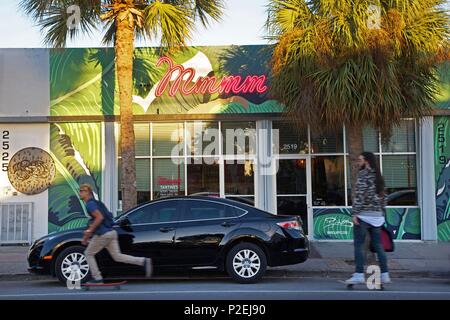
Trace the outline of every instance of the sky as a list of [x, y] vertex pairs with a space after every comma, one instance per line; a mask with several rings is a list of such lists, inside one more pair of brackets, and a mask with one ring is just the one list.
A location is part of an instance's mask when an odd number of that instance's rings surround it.
[[[198, 24], [190, 45], [225, 45], [264, 44], [268, 41], [264, 39], [265, 33], [264, 25], [267, 17], [266, 10], [267, 0], [225, 0], [225, 9], [223, 18], [221, 23], [212, 22], [208, 29]], [[31, 18], [27, 17], [18, 7], [20, 0], [0, 0], [0, 48], [37, 48], [44, 47], [43, 42], [43, 36], [40, 31], [40, 28], [35, 25]], [[67, 47], [97, 47], [102, 46], [101, 41], [102, 37], [101, 32], [96, 32], [90, 37], [78, 37], [76, 41], [69, 41]], [[141, 42], [136, 42], [136, 46], [153, 46], [158, 45], [158, 42]]]
[[[219, 23], [215, 22], [211, 23], [210, 27], [206, 29], [197, 23], [197, 30], [193, 35], [193, 39], [188, 43], [191, 45], [227, 45], [264, 44], [269, 43], [264, 39], [265, 33], [264, 25], [267, 17], [266, 8], [268, 0], [224, 0], [225, 8], [223, 20]], [[0, 0], [0, 48], [38, 48], [43, 47], [43, 37], [40, 30], [29, 17], [26, 16], [18, 7], [20, 0]], [[101, 42], [102, 36], [101, 32], [97, 31], [90, 36], [80, 36], [74, 41], [69, 41], [66, 47], [95, 47], [102, 46]], [[150, 42], [138, 41], [135, 46], [158, 46], [158, 41]], [[447, 7], [450, 11], [450, 0], [447, 3]]]

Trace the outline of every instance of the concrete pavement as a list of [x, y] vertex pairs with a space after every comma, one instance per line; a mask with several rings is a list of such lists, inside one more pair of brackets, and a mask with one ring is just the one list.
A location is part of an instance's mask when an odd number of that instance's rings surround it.
[[[399, 300], [407, 299], [412, 300], [416, 299], [425, 300], [450, 300], [450, 287], [448, 281], [441, 279], [416, 279], [412, 278], [398, 279], [391, 284], [386, 286], [384, 291], [372, 290], [362, 285], [350, 290], [333, 278], [316, 277], [286, 278], [267, 277], [258, 283], [242, 285], [225, 279], [218, 278], [177, 280], [161, 280], [155, 279], [130, 281], [119, 290], [115, 290], [111, 288], [97, 288], [86, 292], [75, 288], [71, 290], [61, 285], [56, 281], [4, 281], [0, 286], [0, 300], [48, 300], [112, 300], [116, 299], [133, 301], [140, 300], [233, 300], [237, 301], [268, 300]], [[267, 304], [265, 308], [271, 308], [271, 304]], [[191, 301], [185, 305], [190, 306]]]
[[[396, 242], [396, 250], [392, 253], [387, 253], [391, 273], [393, 277], [437, 277], [450, 279], [450, 243], [438, 242], [428, 242]], [[347, 276], [354, 271], [353, 248], [352, 242], [338, 241], [329, 242], [315, 241], [311, 243], [311, 256], [305, 263], [289, 266], [285, 266], [268, 269], [268, 276], [286, 277], [295, 276], [324, 276], [342, 278]], [[0, 246], [0, 280], [29, 279], [38, 279], [34, 275], [30, 277], [27, 270], [27, 263], [26, 258], [28, 247], [24, 246]], [[369, 256], [372, 263], [374, 258]], [[198, 272], [193, 276], [198, 276]]]

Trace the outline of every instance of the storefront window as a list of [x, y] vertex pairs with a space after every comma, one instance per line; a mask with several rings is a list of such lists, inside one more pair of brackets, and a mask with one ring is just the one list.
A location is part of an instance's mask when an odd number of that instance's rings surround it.
[[344, 156], [314, 156], [312, 159], [312, 190], [313, 206], [341, 206], [345, 205], [345, 187], [344, 164]]
[[136, 178], [137, 200], [137, 204], [143, 203], [150, 200], [150, 159], [136, 159]]
[[311, 153], [344, 153], [343, 142], [343, 131], [339, 130], [335, 132], [324, 132], [320, 133], [311, 128]]
[[388, 196], [388, 205], [417, 205], [416, 196], [416, 191], [417, 187], [416, 182], [416, 155], [385, 155], [383, 158], [383, 174], [385, 181], [385, 185]]
[[135, 141], [135, 155], [138, 156], [150, 156], [150, 124], [148, 123], [139, 123], [134, 125]]
[[[385, 182], [385, 191], [387, 195], [387, 206], [394, 206], [417, 205], [416, 159], [415, 136], [415, 120], [402, 120], [400, 126], [393, 128], [392, 135], [388, 144], [383, 144], [380, 149], [380, 135], [375, 129], [368, 127], [364, 128], [363, 134], [364, 150], [375, 153], [378, 163], [380, 166]], [[351, 197], [350, 166], [347, 166], [347, 173], [348, 206], [352, 206]]]
[[227, 199], [235, 201], [252, 206], [255, 206], [254, 197], [252, 196], [226, 196]]
[[216, 161], [216, 164], [187, 164], [187, 188], [188, 194], [192, 194], [201, 192], [205, 192], [219, 194], [220, 190], [219, 185], [219, 168], [218, 161]]
[[292, 194], [306, 194], [306, 159], [297, 159], [293, 160], [279, 160], [279, 166], [277, 174], [277, 194], [283, 194], [287, 195]]
[[350, 166], [349, 157], [346, 157], [347, 162], [346, 166], [347, 173], [346, 178], [347, 176], [347, 204], [348, 206], [352, 206], [352, 192], [351, 190], [352, 186], [351, 179], [351, 175]]
[[307, 206], [306, 197], [304, 196], [277, 196], [277, 214], [282, 215], [295, 215], [299, 216], [302, 220], [303, 224], [303, 231], [308, 232]]
[[307, 182], [306, 173], [306, 159], [283, 159], [278, 161], [277, 182], [277, 214], [286, 215], [295, 215], [300, 216], [303, 222], [303, 227], [306, 232], [308, 220], [307, 217], [307, 191], [306, 180]]
[[187, 123], [186, 128], [187, 134], [187, 138], [189, 142], [189, 148], [188, 155], [194, 155], [198, 156], [203, 155], [219, 155], [219, 144], [218, 129], [219, 127], [217, 122], [206, 122], [198, 121], [196, 122], [191, 122]]
[[221, 122], [221, 128], [223, 143], [223, 154], [233, 155], [256, 154], [256, 126], [255, 122]]
[[393, 128], [392, 136], [388, 144], [382, 146], [382, 152], [415, 152], [415, 120], [403, 120], [400, 125]]
[[[254, 167], [252, 162], [246, 159], [245, 163], [235, 163], [231, 164], [227, 163], [225, 165], [225, 195], [254, 195]], [[240, 161], [234, 161], [237, 162], [242, 162]]]
[[153, 199], [156, 199], [164, 197], [176, 196], [185, 194], [185, 184], [184, 163], [182, 159], [153, 159]]
[[184, 132], [184, 127], [183, 123], [153, 123], [152, 131], [153, 139], [153, 156], [172, 156], [174, 148], [178, 148], [178, 152], [175, 152], [176, 155], [183, 155], [184, 149], [183, 142]]
[[309, 152], [308, 141], [308, 135], [307, 128], [298, 129], [293, 122], [286, 121], [273, 121], [272, 126], [275, 135], [275, 130], [278, 130], [278, 150], [279, 154], [306, 154]]
[[370, 127], [365, 127], [363, 130], [363, 143], [364, 151], [375, 153], [379, 152], [379, 136], [378, 132], [374, 129]]
[[[141, 204], [150, 200], [150, 159], [135, 159], [136, 169], [136, 178], [137, 204]], [[118, 196], [119, 203], [118, 208], [120, 212], [121, 209], [122, 192], [121, 188], [122, 186], [121, 165], [121, 158], [118, 161], [118, 184], [119, 198]]]

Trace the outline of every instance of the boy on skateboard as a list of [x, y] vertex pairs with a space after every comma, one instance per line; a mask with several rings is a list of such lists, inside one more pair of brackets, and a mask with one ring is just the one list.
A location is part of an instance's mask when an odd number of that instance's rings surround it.
[[85, 230], [82, 245], [88, 245], [85, 253], [87, 261], [89, 265], [92, 278], [87, 284], [98, 284], [103, 283], [103, 279], [94, 256], [103, 249], [106, 248], [114, 260], [119, 262], [143, 266], [147, 277], [151, 277], [152, 271], [152, 262], [150, 258], [129, 256], [121, 253], [118, 241], [118, 234], [113, 228], [113, 218], [112, 214], [101, 201], [95, 200], [93, 195], [92, 188], [89, 184], [81, 184], [79, 191], [80, 198], [85, 202], [87, 210], [91, 218], [87, 229]]

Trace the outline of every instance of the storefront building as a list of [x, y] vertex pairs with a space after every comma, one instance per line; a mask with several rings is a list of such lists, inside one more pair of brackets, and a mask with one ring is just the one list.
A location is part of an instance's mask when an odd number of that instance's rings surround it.
[[[136, 164], [138, 203], [169, 196], [208, 193], [221, 197], [246, 199], [257, 207], [275, 214], [293, 214], [301, 216], [309, 237], [314, 240], [352, 240], [349, 158], [345, 126], [337, 132], [328, 133], [312, 127], [298, 128], [282, 116], [283, 106], [268, 96], [270, 82], [268, 68], [270, 48], [266, 46], [232, 46], [228, 47], [193, 47], [172, 57], [162, 57], [155, 48], [137, 48], [135, 52], [133, 106], [135, 116]], [[59, 49], [0, 49], [0, 232], [0, 244], [28, 242], [50, 232], [83, 226], [87, 223], [86, 211], [78, 195], [79, 184], [88, 183], [94, 187], [96, 195], [116, 214], [121, 212], [120, 139], [119, 105], [113, 48]], [[387, 211], [387, 226], [393, 230], [397, 240], [408, 241], [434, 240], [450, 241], [450, 144], [446, 143], [450, 135], [450, 75], [448, 66], [443, 66], [440, 76], [444, 81], [435, 114], [421, 119], [406, 119], [396, 128], [389, 143], [383, 144], [377, 132], [369, 127], [364, 129], [364, 149], [377, 154], [390, 199]]]

